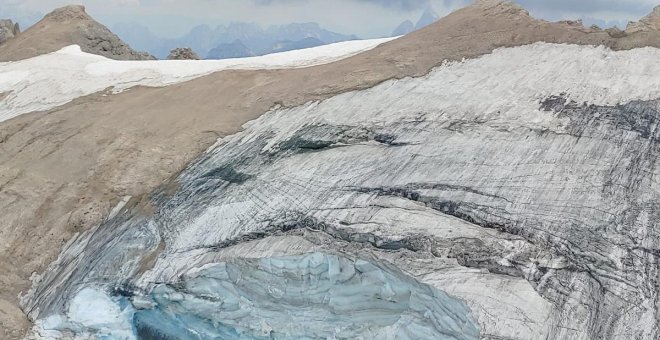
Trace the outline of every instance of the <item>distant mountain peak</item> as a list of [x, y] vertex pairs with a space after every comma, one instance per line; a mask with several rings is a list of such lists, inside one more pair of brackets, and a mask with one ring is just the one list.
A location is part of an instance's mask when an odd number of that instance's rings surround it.
[[415, 25], [411, 20], [407, 20], [403, 22], [393, 31], [392, 36], [400, 36], [405, 35], [415, 30]]
[[415, 26], [416, 31], [417, 30], [427, 26], [433, 23], [439, 19], [440, 18], [439, 16], [430, 5], [424, 10], [419, 20]]
[[247, 57], [254, 56], [254, 52], [249, 49], [240, 39], [236, 39], [230, 43], [223, 43], [219, 44], [216, 48], [211, 49], [208, 54], [207, 59], [227, 59]]

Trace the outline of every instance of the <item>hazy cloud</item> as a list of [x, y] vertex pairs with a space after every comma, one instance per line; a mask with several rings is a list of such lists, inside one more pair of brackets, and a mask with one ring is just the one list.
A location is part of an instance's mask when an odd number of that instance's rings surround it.
[[309, 1], [307, 0], [253, 0], [255, 4], [263, 6], [265, 6], [283, 4], [307, 3]]
[[[429, 4], [431, 0], [351, 0], [348, 2], [363, 3], [372, 4], [381, 6], [387, 8], [398, 10], [404, 10], [408, 11], [418, 9], [422, 9], [426, 8]], [[315, 0], [253, 0], [255, 4], [265, 6], [269, 6], [281, 4], [302, 3], [306, 3]]]
[[376, 4], [396, 9], [410, 10], [415, 9], [423, 8], [429, 5], [429, 0], [355, 0], [357, 1]]

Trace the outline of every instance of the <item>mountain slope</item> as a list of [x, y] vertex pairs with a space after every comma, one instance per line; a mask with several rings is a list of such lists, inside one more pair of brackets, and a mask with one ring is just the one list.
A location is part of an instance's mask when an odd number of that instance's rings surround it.
[[24, 59], [56, 51], [64, 47], [75, 44], [79, 45], [83, 51], [119, 60], [137, 60], [150, 59], [149, 55], [137, 52], [132, 49], [104, 26], [93, 20], [85, 11], [84, 6], [67, 6], [55, 10], [47, 15], [39, 22], [22, 33], [17, 37], [0, 46], [0, 61], [12, 61]]
[[637, 22], [632, 22], [627, 26], [626, 31], [630, 33], [649, 31], [655, 31], [660, 30], [660, 6], [656, 6], [650, 14], [646, 16]]
[[[544, 254], [557, 254], [547, 244], [555, 244], [565, 259], [573, 250], [588, 250], [585, 257], [576, 252], [583, 266], [578, 268], [587, 276], [594, 274], [593, 263], [583, 260], [593, 253], [594, 248], [580, 243], [578, 248], [564, 248], [551, 237], [551, 228], [529, 234], [516, 234], [515, 228], [525, 221], [522, 216], [537, 224], [539, 216], [559, 216], [568, 225], [580, 217], [581, 209], [602, 209], [602, 206], [584, 207], [565, 207], [567, 216], [560, 205], [540, 213], [521, 215], [527, 203], [517, 201], [521, 192], [536, 198], [545, 186], [552, 188], [555, 183], [546, 179], [523, 184], [505, 181], [534, 178], [513, 168], [504, 178], [489, 177], [488, 181], [477, 181], [485, 174], [503, 174], [485, 168], [524, 153], [519, 150], [529, 145], [538, 145], [538, 150], [552, 150], [548, 146], [552, 138], [566, 138], [564, 145], [589, 142], [594, 135], [601, 138], [612, 126], [630, 126], [630, 131], [616, 130], [621, 136], [630, 136], [634, 150], [622, 150], [628, 143], [623, 141], [617, 146], [594, 139], [594, 145], [608, 145], [613, 155], [638, 155], [638, 151], [650, 150], [643, 147], [644, 135], [629, 135], [640, 128], [637, 125], [614, 120], [600, 127], [573, 121], [572, 125], [552, 125], [581, 118], [581, 114], [571, 114], [580, 107], [572, 104], [558, 106], [562, 101], [539, 97], [531, 100], [527, 91], [520, 104], [530, 105], [543, 99], [546, 110], [537, 106], [533, 111], [537, 116], [543, 110], [547, 120], [532, 121], [529, 112], [514, 117], [520, 126], [501, 125], [510, 120], [508, 104], [496, 100], [512, 99], [518, 88], [502, 87], [514, 91], [492, 99], [493, 109], [484, 109], [489, 100], [474, 107], [456, 106], [464, 110], [450, 110], [445, 107], [448, 118], [437, 117], [436, 106], [420, 106], [428, 101], [416, 100], [410, 107], [402, 107], [401, 113], [420, 108], [398, 121], [402, 126], [379, 125], [390, 130], [381, 133], [371, 125], [371, 129], [356, 128], [341, 119], [358, 112], [358, 117], [401, 118], [384, 106], [382, 111], [357, 107], [350, 97], [364, 98], [365, 93], [353, 93], [353, 90], [368, 89], [389, 79], [426, 75], [431, 69], [446, 62], [489, 55], [495, 48], [521, 46], [541, 41], [584, 45], [604, 45], [618, 51], [646, 46], [660, 47], [660, 34], [655, 31], [610, 36], [609, 33], [564, 23], [549, 23], [531, 18], [522, 8], [498, 1], [480, 1], [478, 4], [458, 11], [419, 31], [365, 53], [328, 65], [293, 70], [225, 71], [188, 82], [163, 88], [138, 88], [117, 95], [105, 95], [101, 93], [82, 98], [51, 111], [20, 116], [0, 124], [3, 153], [0, 153], [0, 209], [4, 212], [5, 224], [2, 226], [3, 248], [0, 248], [0, 269], [6, 273], [1, 280], [0, 303], [13, 308], [0, 317], [1, 329], [19, 334], [25, 323], [20, 323], [20, 310], [16, 307], [16, 295], [30, 287], [29, 277], [34, 272], [41, 273], [48, 263], [56, 258], [59, 246], [72, 238], [74, 232], [85, 231], [103, 221], [117, 203], [125, 202], [124, 209], [111, 224], [122, 227], [113, 229], [106, 223], [96, 235], [102, 238], [109, 237], [103, 246], [114, 247], [123, 239], [115, 236], [132, 229], [127, 220], [149, 228], [153, 224], [143, 223], [153, 217], [155, 212], [167, 213], [166, 207], [178, 207], [189, 214], [186, 206], [177, 204], [190, 192], [203, 193], [210, 180], [222, 184], [228, 182], [240, 191], [239, 182], [253, 181], [260, 178], [250, 176], [254, 174], [237, 167], [255, 167], [260, 158], [250, 158], [230, 169], [223, 160], [232, 159], [230, 154], [218, 149], [197, 161], [202, 167], [197, 166], [186, 172], [186, 178], [172, 178], [218, 139], [240, 131], [243, 124], [262, 115], [274, 106], [294, 107], [315, 100], [323, 100], [345, 92], [350, 92], [320, 107], [323, 111], [314, 110], [316, 103], [289, 111], [277, 111], [275, 117], [289, 117], [293, 122], [291, 129], [275, 135], [290, 142], [276, 145], [288, 147], [282, 150], [309, 160], [308, 167], [323, 159], [322, 175], [330, 172], [343, 177], [346, 173], [365, 173], [347, 170], [341, 159], [365, 162], [385, 152], [390, 157], [411, 147], [423, 148], [425, 143], [443, 138], [454, 144], [440, 143], [430, 153], [422, 149], [414, 161], [430, 159], [428, 174], [447, 174], [446, 178], [421, 178], [419, 185], [402, 187], [396, 178], [388, 178], [387, 187], [379, 188], [380, 175], [367, 177], [375, 180], [359, 183], [356, 194], [364, 198], [380, 197], [373, 207], [378, 209], [395, 209], [384, 212], [383, 219], [370, 224], [372, 229], [387, 221], [399, 221], [409, 219], [416, 221], [415, 226], [439, 226], [437, 218], [454, 227], [443, 229], [447, 232], [460, 229], [466, 243], [457, 243], [453, 249], [440, 248], [440, 252], [420, 252], [418, 260], [391, 249], [403, 249], [413, 252], [428, 238], [429, 230], [412, 229], [411, 234], [423, 232], [424, 238], [404, 237], [390, 243], [370, 234], [363, 220], [343, 220], [346, 223], [355, 223], [359, 235], [343, 239], [339, 237], [313, 232], [317, 228], [313, 220], [303, 219], [311, 229], [307, 235], [318, 241], [297, 242], [287, 234], [284, 243], [270, 237], [261, 243], [238, 242], [237, 247], [217, 248], [223, 252], [217, 258], [201, 258], [219, 262], [246, 252], [260, 258], [272, 257], [274, 252], [284, 255], [292, 249], [355, 252], [356, 257], [363, 245], [352, 248], [349, 243], [356, 239], [373, 240], [373, 244], [387, 247], [389, 251], [376, 254], [403, 269], [411, 263], [421, 265], [440, 255], [460, 273], [478, 273], [469, 281], [475, 284], [464, 288], [486, 288], [501, 291], [500, 287], [511, 287], [511, 294], [491, 303], [494, 307], [506, 306], [502, 301], [518, 301], [521, 305], [511, 305], [511, 311], [523, 310], [510, 318], [507, 314], [493, 314], [480, 320], [480, 326], [492, 332], [492, 338], [515, 330], [509, 323], [519, 320], [516, 316], [526, 316], [533, 320], [544, 320], [550, 307], [540, 294], [561, 296], [563, 284], [575, 274], [562, 261], [553, 262], [551, 256], [529, 263], [529, 255], [518, 263], [518, 256], [492, 257], [509, 254], [510, 250], [527, 250], [534, 255], [543, 246]], [[77, 291], [70, 286], [89, 268], [84, 262], [94, 258], [91, 252], [70, 262], [55, 263], [24, 301], [24, 307], [34, 320], [63, 312], [65, 302], [75, 297]], [[570, 166], [574, 160], [586, 155], [579, 153], [579, 149], [557, 149], [561, 151], [572, 151], [564, 155], [571, 162], [562, 163], [563, 156], [553, 153], [541, 161], [530, 149], [529, 158], [543, 165], [562, 166], [561, 174], [582, 180], [595, 178], [587, 167], [583, 172], [578, 165]], [[153, 268], [162, 252], [164, 260], [169, 253], [163, 251], [173, 244], [153, 242], [153, 229], [146, 229], [146, 239], [131, 239], [137, 242], [149, 240], [146, 248], [135, 248], [135, 254], [117, 255], [145, 259], [138, 274]], [[434, 265], [406, 275], [416, 275], [415, 280], [441, 288], [451, 295], [473, 294], [478, 296], [481, 292], [463, 288], [458, 284], [451, 284], [452, 271], [441, 277], [423, 275]], [[547, 276], [559, 280], [560, 285], [532, 285], [515, 265], [538, 266], [541, 268], [531, 273], [537, 275], [545, 270], [559, 272], [559, 276]], [[610, 337], [620, 324], [595, 318], [586, 322], [586, 338]], [[271, 148], [282, 161], [263, 163], [288, 176], [306, 168], [299, 163], [287, 163], [288, 155]], [[306, 117], [319, 117], [319, 111], [338, 118], [325, 126], [300, 128]], [[451, 171], [456, 166], [476, 163], [470, 156], [474, 154], [483, 163], [473, 173], [465, 173], [465, 183], [453, 176], [461, 171]], [[572, 291], [599, 294], [612, 286], [611, 283], [601, 287], [598, 282], [589, 279], [573, 281], [588, 284], [590, 288], [570, 287]], [[426, 83], [418, 83], [419, 80], [402, 81], [392, 88], [399, 97], [403, 92], [412, 94]], [[420, 127], [414, 124], [430, 124], [430, 132], [441, 131], [418, 143], [409, 134]], [[419, 171], [418, 166], [407, 169], [410, 154], [403, 153], [400, 166], [390, 171], [393, 176], [403, 176], [407, 171]], [[619, 117], [610, 101], [594, 102], [602, 117]], [[628, 174], [625, 169], [612, 169], [613, 187], [626, 187], [627, 183], [620, 182]], [[574, 54], [607, 64], [607, 59], [598, 59], [612, 54], [596, 49], [596, 53]], [[571, 332], [565, 321], [584, 322], [584, 314], [564, 318], [557, 332]], [[303, 192], [314, 194], [314, 188], [332, 188], [337, 182], [317, 182], [313, 188], [305, 183]], [[637, 169], [641, 179], [648, 181], [641, 175], [650, 173], [648, 168], [636, 167], [651, 158], [631, 160], [632, 169]], [[301, 178], [295, 177], [289, 184], [278, 182], [290, 190], [296, 200]], [[468, 304], [472, 311], [488, 311], [488, 304], [475, 299]], [[263, 126], [255, 122], [246, 134], [263, 137]], [[343, 149], [340, 144], [363, 142], [369, 153], [351, 154], [362, 146], [354, 145]], [[347, 152], [346, 158], [332, 157], [335, 161], [330, 168], [326, 152]], [[507, 73], [489, 73], [498, 71], [497, 62], [480, 76], [492, 76], [494, 79]], [[62, 259], [67, 258], [83, 244], [73, 241]], [[294, 225], [301, 224], [296, 214], [288, 214], [283, 221]], [[503, 183], [514, 189], [500, 194], [494, 188]], [[186, 179], [200, 178], [202, 187], [192, 187]], [[491, 89], [481, 87], [479, 98], [488, 98]], [[469, 106], [473, 99], [463, 97], [470, 94], [468, 89], [456, 98], [465, 98], [465, 104]], [[604, 267], [617, 265], [618, 262], [600, 258]], [[259, 144], [245, 153], [246, 156], [258, 155]], [[255, 168], [254, 175], [268, 175], [267, 168]], [[491, 280], [493, 273], [506, 282], [502, 286]], [[146, 195], [170, 177], [161, 191]], [[551, 126], [553, 129], [527, 130], [529, 126]], [[249, 197], [251, 203], [263, 196], [236, 195], [242, 198]], [[608, 293], [603, 293], [606, 301], [620, 301]], [[636, 112], [651, 112], [646, 102]], [[653, 251], [645, 242], [637, 251]], [[583, 233], [596, 235], [603, 231], [588, 229]], [[419, 201], [430, 197], [429, 206], [421, 206]], [[557, 192], [557, 195], [579, 194], [580, 191]], [[631, 276], [625, 283], [638, 282], [639, 276]], [[640, 229], [643, 235], [645, 218], [640, 218]], [[534, 163], [515, 159], [521, 166]], [[487, 216], [499, 216], [502, 220], [488, 220]], [[195, 230], [187, 221], [179, 225]], [[326, 191], [339, 195], [346, 194], [346, 191]], [[533, 332], [547, 332], [534, 325]], [[553, 60], [539, 55], [545, 64]], [[350, 106], [334, 106], [332, 103], [348, 103]], [[80, 237], [85, 240], [93, 234], [85, 233]], [[344, 209], [333, 209], [331, 214], [338, 214]], [[528, 144], [524, 138], [529, 136], [534, 144]], [[573, 300], [564, 301], [569, 310]], [[512, 207], [503, 206], [514, 198]], [[609, 248], [613, 247], [611, 241], [602, 244]], [[487, 147], [508, 145], [496, 150]], [[517, 150], [502, 155], [501, 150]], [[215, 196], [189, 196], [219, 199]], [[598, 66], [598, 63], [588, 63], [586, 67]], [[240, 142], [240, 137], [225, 142]], [[330, 249], [322, 247], [327, 239]], [[442, 155], [447, 163], [437, 161]], [[629, 211], [639, 211], [640, 204]], [[574, 310], [585, 309], [581, 303]], [[117, 277], [113, 268], [108, 274]], [[442, 246], [442, 229], [438, 231]], [[625, 64], [614, 65], [625, 70]], [[168, 197], [179, 197], [181, 200], [170, 200]], [[459, 183], [446, 183], [455, 178]], [[653, 272], [653, 265], [644, 267]], [[268, 181], [260, 186], [266, 190]], [[503, 59], [514, 63], [518, 59]], [[183, 261], [192, 265], [200, 262]], [[383, 93], [381, 88], [373, 96]], [[574, 130], [560, 130], [574, 126]], [[448, 168], [439, 170], [443, 163]], [[422, 196], [420, 190], [429, 190]], [[213, 172], [204, 165], [218, 170]], [[605, 194], [609, 189], [600, 187]], [[198, 170], [205, 169], [201, 177]], [[118, 234], [108, 234], [109, 229]]]

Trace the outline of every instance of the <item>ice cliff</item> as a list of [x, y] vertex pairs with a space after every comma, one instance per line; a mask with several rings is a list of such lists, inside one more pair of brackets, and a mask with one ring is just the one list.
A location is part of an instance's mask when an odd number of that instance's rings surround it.
[[[107, 329], [121, 329], [121, 336], [188, 338], [278, 338], [320, 337], [502, 339], [654, 339], [658, 337], [659, 232], [658, 123], [660, 116], [660, 51], [651, 48], [617, 52], [602, 47], [538, 44], [499, 50], [477, 59], [442, 65], [423, 78], [392, 80], [368, 90], [340, 94], [327, 100], [293, 108], [277, 108], [245, 126], [245, 131], [218, 141], [200, 159], [148, 197], [128, 200], [109, 221], [71, 241], [22, 302], [37, 324], [32, 336], [109, 335]], [[93, 315], [79, 313], [81, 294], [100, 306]]]

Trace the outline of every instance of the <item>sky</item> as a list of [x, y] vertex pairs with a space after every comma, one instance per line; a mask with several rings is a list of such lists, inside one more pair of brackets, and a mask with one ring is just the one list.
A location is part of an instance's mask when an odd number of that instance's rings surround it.
[[[362, 38], [387, 36], [404, 20], [416, 21], [426, 7], [431, 6], [441, 17], [471, 2], [471, 0], [0, 0], [0, 18], [11, 18], [25, 26], [32, 24], [54, 8], [69, 4], [84, 4], [88, 13], [109, 27], [122, 22], [139, 22], [161, 37], [176, 37], [184, 34], [193, 27], [202, 24], [218, 25], [236, 21], [259, 23], [263, 26], [296, 22], [317, 22], [327, 29], [341, 33], [354, 34]], [[627, 21], [636, 20], [650, 12], [655, 5], [660, 5], [660, 0], [518, 0], [533, 16], [549, 20], [583, 19], [587, 25], [596, 24], [607, 27], [616, 25], [624, 29]]]

